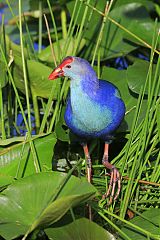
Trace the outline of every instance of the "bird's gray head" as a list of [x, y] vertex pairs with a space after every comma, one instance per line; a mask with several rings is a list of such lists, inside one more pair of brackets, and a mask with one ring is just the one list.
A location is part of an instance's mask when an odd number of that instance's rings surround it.
[[69, 56], [64, 59], [59, 66], [57, 66], [49, 76], [49, 80], [53, 80], [59, 77], [66, 76], [72, 79], [76, 79], [83, 78], [86, 76], [91, 76], [92, 78], [96, 77], [96, 73], [95, 72], [89, 63], [89, 62], [83, 59], [82, 58]]

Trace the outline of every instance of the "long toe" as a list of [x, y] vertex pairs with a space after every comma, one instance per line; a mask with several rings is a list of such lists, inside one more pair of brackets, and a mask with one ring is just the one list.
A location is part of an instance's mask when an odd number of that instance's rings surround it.
[[120, 193], [121, 187], [121, 177], [119, 172], [116, 168], [116, 182], [118, 183], [117, 190], [116, 194], [115, 195], [114, 199], [115, 201], [118, 197]]
[[[115, 201], [118, 197], [120, 193], [121, 187], [121, 183], [120, 174], [118, 170], [114, 167], [113, 167], [111, 171], [111, 175], [109, 185], [107, 192], [108, 193], [105, 193], [102, 197], [102, 199], [104, 199], [108, 197], [109, 197], [109, 201], [107, 205], [113, 204], [112, 203], [114, 198]], [[117, 187], [117, 191], [115, 194], [116, 186]]]

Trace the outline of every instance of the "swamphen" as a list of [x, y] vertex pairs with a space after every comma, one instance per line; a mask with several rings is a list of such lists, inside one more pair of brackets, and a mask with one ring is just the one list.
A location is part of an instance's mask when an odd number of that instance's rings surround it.
[[[103, 198], [110, 196], [109, 204], [118, 197], [120, 192], [121, 184], [120, 175], [118, 171], [115, 166], [108, 162], [108, 154], [109, 144], [113, 136], [114, 131], [118, 128], [124, 116], [125, 112], [125, 107], [124, 103], [121, 98], [118, 90], [115, 86], [107, 81], [98, 79], [95, 72], [89, 63], [85, 60], [81, 58], [77, 57], [70, 56], [65, 58], [59, 66], [55, 68], [49, 76], [49, 80], [53, 80], [59, 77], [66, 76], [71, 79], [70, 90], [69, 94], [64, 118], [66, 123], [73, 133], [80, 137], [83, 141], [83, 147], [87, 163], [87, 177], [89, 182], [91, 182], [91, 160], [88, 149], [87, 144], [87, 139], [95, 138], [99, 138], [105, 141], [104, 153], [102, 163], [107, 168], [111, 170], [111, 176], [109, 186], [107, 193], [103, 195]], [[115, 194], [116, 181], [118, 184], [118, 189]]]

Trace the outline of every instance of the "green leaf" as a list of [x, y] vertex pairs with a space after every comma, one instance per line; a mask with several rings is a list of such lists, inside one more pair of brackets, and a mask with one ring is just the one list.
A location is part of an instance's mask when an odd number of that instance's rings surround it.
[[0, 88], [2, 88], [6, 86], [8, 82], [6, 78], [6, 71], [7, 73], [5, 64], [3, 61], [2, 62], [0, 58], [0, 67], [1, 71], [0, 78]]
[[[32, 94], [34, 94], [34, 96], [38, 96], [44, 98], [48, 98], [50, 94], [52, 86], [54, 86], [54, 94], [53, 98], [56, 99], [57, 99], [58, 92], [60, 91], [60, 79], [59, 79], [55, 81], [49, 81], [48, 78], [49, 74], [52, 72], [52, 68], [48, 67], [41, 63], [37, 62], [33, 60], [27, 60], [27, 71], [28, 75], [29, 89], [32, 90]], [[21, 58], [17, 56], [15, 56], [14, 59], [15, 64], [13, 70], [13, 75], [16, 86], [21, 92], [25, 94], [25, 87], [23, 75], [23, 71]]]
[[[67, 225], [56, 228], [50, 228], [45, 230], [45, 231], [48, 236], [50, 240], [59, 240], [63, 239], [68, 240], [73, 240], [77, 239], [77, 240], [81, 239], [86, 240], [95, 240], [99, 239], [108, 240], [113, 240], [115, 239], [114, 236], [104, 229], [95, 223], [85, 218], [79, 218], [81, 219], [77, 219], [73, 222]], [[74, 228], [74, 232], [73, 230]]]
[[65, 109], [65, 107], [63, 107], [61, 111], [60, 119], [59, 120], [56, 124], [55, 129], [56, 135], [59, 140], [69, 142], [70, 140], [69, 134], [69, 130], [66, 126], [64, 119]]
[[[6, 49], [9, 56], [10, 50], [11, 48], [12, 50], [12, 54], [14, 58], [16, 56], [21, 57], [21, 49], [20, 45], [18, 45], [11, 41], [9, 37], [7, 36], [9, 35], [5, 35], [5, 36]], [[29, 57], [29, 55], [26, 48], [24, 48], [24, 55], [25, 59], [28, 59]], [[22, 66], [22, 61], [21, 64]], [[16, 4], [17, 6], [17, 3]]]
[[70, 140], [69, 135], [69, 129], [67, 129], [65, 124], [63, 123], [65, 122], [59, 121], [58, 122], [56, 125], [55, 129], [56, 135], [59, 140], [69, 142], [69, 138]]
[[[29, 59], [29, 56], [26, 49], [24, 47], [24, 53], [26, 62], [26, 66], [28, 78], [28, 80], [29, 92], [31, 96], [31, 90], [35, 97], [36, 96], [49, 99], [48, 98], [49, 96], [53, 85], [54, 87], [54, 94], [53, 99], [57, 99], [57, 96], [60, 90], [61, 85], [60, 84], [60, 78], [55, 81], [49, 81], [48, 78], [49, 74], [51, 73], [53, 69], [39, 62], [32, 60]], [[24, 78], [22, 61], [21, 54], [21, 47], [15, 44], [7, 37], [6, 38], [6, 42], [8, 54], [10, 49], [12, 49], [13, 53], [14, 60], [13, 69], [13, 76], [16, 87], [23, 93], [26, 94], [25, 89]]]
[[[127, 79], [128, 85], [131, 91], [133, 91], [135, 93], [139, 94], [142, 86], [144, 86], [146, 81], [147, 75], [149, 68], [150, 63], [146, 61], [142, 60], [136, 60], [133, 65], [129, 66], [127, 69]], [[153, 64], [152, 73], [152, 78], [154, 78], [155, 74], [156, 66], [157, 65]], [[148, 88], [148, 83], [145, 90], [145, 94], [148, 94], [149, 89]], [[160, 73], [160, 70], [159, 68], [159, 73], [157, 74], [159, 78]], [[160, 88], [159, 90], [159, 97], [160, 95]], [[157, 80], [158, 82], [158, 79]]]
[[[29, 142], [24, 140], [20, 143], [12, 145], [9, 145], [2, 150], [0, 156], [0, 173], [1, 173], [12, 176], [17, 178], [26, 175], [24, 176], [29, 175], [35, 173], [35, 168], [32, 154], [30, 149], [30, 145]], [[52, 169], [52, 162], [53, 152], [54, 146], [56, 142], [56, 137], [54, 133], [48, 135], [43, 137], [44, 136], [34, 137], [32, 140], [34, 144], [39, 162], [42, 171], [46, 171], [47, 170]]]
[[67, 175], [62, 173], [56, 172], [49, 173], [41, 173], [26, 177], [22, 179], [18, 180], [3, 191], [3, 194], [0, 194], [0, 235], [6, 239], [10, 240], [10, 239], [23, 235], [28, 236], [28, 234], [37, 228], [43, 228], [47, 227], [52, 224], [58, 220], [72, 207], [82, 202], [87, 200], [95, 195], [96, 189], [92, 185], [85, 181], [80, 179], [73, 176], [66, 183], [62, 189], [62, 183], [66, 178]]
[[[39, 53], [38, 58], [42, 61], [52, 64], [53, 67], [53, 58], [51, 52], [52, 54], [51, 49], [51, 47], [49, 46], [47, 47], [40, 52], [42, 53]], [[61, 52], [59, 54], [59, 49], [58, 44], [57, 42], [53, 43], [53, 47], [55, 55], [56, 56], [61, 56], [61, 58], [62, 58], [66, 57], [64, 55], [64, 48], [65, 48], [67, 43], [67, 39], [60, 39], [59, 42], [59, 44]], [[76, 41], [73, 37], [69, 39], [69, 43], [67, 49], [67, 51], [65, 55], [68, 56], [72, 55], [73, 53]], [[79, 47], [79, 51], [84, 47], [85, 41], [86, 40], [82, 39]]]
[[157, 108], [156, 118], [157, 120], [157, 128], [158, 130], [159, 140], [160, 142], [160, 102]]
[[61, 85], [60, 83], [60, 79], [58, 79], [55, 81], [49, 81], [48, 78], [49, 74], [51, 73], [53, 69], [44, 65], [44, 64], [32, 60], [28, 60], [27, 63], [27, 67], [29, 80], [30, 86], [32, 90], [33, 94], [34, 94], [37, 96], [48, 99], [51, 91], [51, 89], [54, 85], [54, 94], [53, 99], [57, 99], [58, 94], [60, 90]]
[[[152, 1], [148, 0], [138, 0], [134, 1], [134, 2], [142, 4], [143, 5], [148, 9], [152, 10], [154, 7], [154, 3]], [[134, 0], [118, 0], [114, 3], [114, 7], [116, 7], [127, 4], [132, 3], [133, 3], [133, 1]]]
[[7, 175], [1, 174], [0, 175], [0, 191], [5, 187], [10, 184], [14, 181], [13, 177]]
[[[140, 38], [148, 44], [150, 44], [151, 47], [152, 45], [153, 34], [154, 32], [155, 26], [155, 22], [151, 21], [150, 22], [149, 19], [144, 22], [139, 22], [135, 21], [131, 23], [132, 24], [128, 27], [128, 31], [129, 30], [138, 37]], [[141, 42], [137, 40], [133, 37], [127, 33], [125, 33], [124, 36], [124, 38], [126, 38], [131, 41], [139, 45], [140, 45], [144, 46], [145, 45]], [[159, 22], [157, 25], [157, 33], [158, 35], [158, 30], [160, 26]], [[157, 43], [157, 49], [159, 49], [160, 39]], [[143, 36], [142, 34], [143, 31]], [[137, 26], [138, 24], [138, 28]]]
[[[143, 226], [143, 230], [145, 230], [150, 233], [154, 235], [153, 236], [155, 235], [155, 238], [153, 239], [160, 239], [160, 227], [159, 229], [160, 223], [160, 209], [151, 209], [147, 211], [146, 211], [143, 213], [142, 214], [143, 217], [137, 216], [139, 217], [136, 217], [130, 221], [133, 224], [142, 228]], [[141, 240], [147, 240], [146, 235], [145, 235], [139, 231], [126, 224], [121, 230], [129, 237], [134, 240], [136, 239]]]

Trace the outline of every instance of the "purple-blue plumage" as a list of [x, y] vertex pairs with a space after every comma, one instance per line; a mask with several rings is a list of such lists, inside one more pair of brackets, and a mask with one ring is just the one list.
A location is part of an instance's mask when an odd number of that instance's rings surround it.
[[[97, 119], [96, 121], [101, 122], [101, 119], [102, 115], [106, 116], [106, 125], [99, 130], [94, 129], [90, 131], [87, 131], [86, 127], [82, 128], [78, 128], [78, 126], [74, 123], [73, 118], [74, 120], [74, 115], [72, 110], [72, 106], [70, 94], [69, 94], [64, 118], [67, 125], [72, 131], [74, 133], [82, 138], [101, 138], [107, 141], [108, 141], [112, 138], [113, 134], [113, 133], [119, 126], [124, 116], [125, 112], [125, 108], [124, 103], [120, 97], [118, 89], [112, 84], [108, 82], [103, 80], [99, 80], [99, 88], [97, 89], [97, 93], [98, 94], [94, 95], [89, 90], [88, 95], [89, 97], [93, 103], [93, 108], [94, 108], [98, 105], [102, 109], [100, 116], [99, 112], [93, 116], [94, 119], [98, 118]], [[90, 117], [89, 113], [91, 109], [84, 106], [85, 112], [85, 118]], [[108, 117], [105, 111], [102, 111], [106, 108], [109, 110], [111, 114], [109, 118]], [[88, 121], [89, 124], [92, 124], [92, 121]]]

